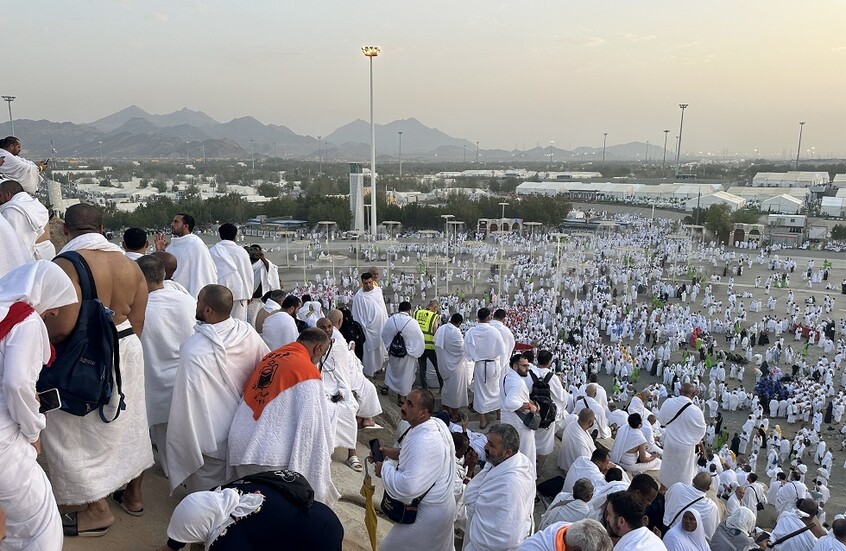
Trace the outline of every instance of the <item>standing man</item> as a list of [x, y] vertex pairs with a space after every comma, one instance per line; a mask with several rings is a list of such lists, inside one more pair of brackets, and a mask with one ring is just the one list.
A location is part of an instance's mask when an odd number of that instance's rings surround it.
[[440, 325], [440, 314], [439, 316], [440, 305], [437, 300], [433, 300], [428, 303], [427, 308], [422, 308], [417, 311], [415, 315], [415, 319], [423, 333], [425, 342], [425, 348], [423, 354], [418, 358], [419, 362], [420, 386], [427, 389], [427, 360], [431, 362], [434, 368], [438, 380], [439, 388], [442, 392], [444, 382], [441, 374], [439, 368], [438, 360], [435, 348], [434, 336]]
[[[136, 260], [144, 276], [149, 293], [145, 316], [145, 330], [140, 339], [144, 354], [146, 406], [151, 439], [158, 452], [159, 461], [165, 474], [169, 473], [166, 454], [167, 428], [174, 387], [180, 361], [180, 347], [193, 334], [196, 323], [195, 317], [197, 302], [190, 295], [164, 286], [165, 267], [160, 258], [150, 255], [146, 255]], [[133, 506], [125, 492], [118, 497], [130, 511]]]
[[227, 449], [230, 427], [244, 391], [245, 384], [259, 362], [270, 351], [251, 325], [231, 317], [232, 295], [228, 288], [212, 283], [200, 291], [197, 304], [195, 333], [182, 344], [168, 423], [167, 452], [171, 491], [184, 482], [189, 492], [210, 489], [230, 481], [232, 477], [227, 464]]
[[406, 353], [405, 357], [388, 356], [388, 365], [385, 375], [385, 382], [388, 388], [398, 394], [398, 405], [402, 406], [414, 382], [415, 368], [418, 364], [417, 360], [423, 353], [425, 344], [423, 331], [410, 315], [412, 308], [410, 302], [404, 301], [399, 303], [399, 310], [397, 314], [391, 316], [384, 325], [381, 336], [382, 341], [386, 348], [390, 348], [398, 333], [404, 338]]
[[441, 402], [443, 407], [448, 410], [451, 415], [455, 413], [461, 408], [468, 406], [468, 374], [466, 366], [465, 349], [465, 341], [461, 332], [460, 327], [464, 320], [461, 314], [455, 312], [450, 319], [449, 323], [442, 325], [436, 332], [434, 342], [440, 371], [443, 378], [443, 385], [441, 391]]
[[361, 288], [354, 294], [352, 309], [353, 319], [359, 323], [364, 330], [366, 337], [363, 354], [364, 375], [371, 377], [382, 368], [386, 358], [387, 352], [382, 340], [382, 332], [388, 317], [382, 291], [375, 283], [374, 279], [370, 272], [366, 272], [361, 275]]
[[253, 271], [253, 282], [252, 286], [253, 290], [252, 299], [248, 306], [248, 322], [253, 323], [261, 308], [261, 303], [259, 299], [265, 296], [269, 292], [282, 289], [282, 284], [279, 277], [278, 267], [266, 258], [263, 251], [259, 245], [254, 244], [245, 248], [249, 255]]
[[691, 401], [696, 393], [696, 386], [691, 383], [686, 383], [681, 386], [680, 396], [670, 398], [665, 401], [657, 415], [658, 419], [664, 427], [662, 436], [663, 450], [663, 457], [659, 477], [660, 482], [667, 488], [678, 482], [691, 483], [696, 472], [696, 446], [702, 441], [707, 427], [702, 410]]
[[326, 333], [316, 328], [307, 328], [299, 335], [298, 340], [265, 355], [255, 368], [244, 386], [244, 395], [238, 406], [229, 431], [228, 460], [239, 478], [264, 471], [281, 469], [299, 472], [306, 478], [314, 490], [316, 500], [332, 507], [340, 496], [332, 482], [330, 469], [334, 437], [331, 430], [330, 416], [317, 365], [329, 349], [330, 341]]
[[0, 149], [5, 150], [0, 152], [0, 158], [3, 162], [0, 165], [0, 175], [6, 178], [18, 181], [26, 192], [33, 195], [37, 192], [41, 179], [40, 173], [46, 169], [48, 163], [46, 160], [36, 163], [28, 160], [20, 156], [21, 148], [21, 142], [15, 136], [8, 136], [0, 141]]
[[157, 251], [165, 250], [175, 256], [177, 260], [177, 267], [172, 279], [187, 289], [192, 296], [198, 297], [200, 290], [210, 284], [216, 284], [218, 280], [214, 262], [208, 248], [199, 236], [192, 233], [196, 223], [193, 216], [183, 213], [177, 213], [171, 223], [172, 237], [170, 244], [166, 244], [163, 234], [157, 234], [155, 240], [155, 247]]
[[475, 551], [483, 549], [516, 550], [532, 529], [535, 489], [534, 466], [526, 456], [519, 452], [520, 438], [517, 432], [510, 424], [494, 424], [487, 434], [488, 441], [485, 447], [487, 462], [484, 468], [467, 484], [464, 493], [467, 521], [463, 551]]
[[500, 332], [491, 323], [491, 314], [489, 308], [480, 308], [477, 314], [478, 323], [468, 331], [465, 337], [465, 356], [474, 363], [473, 385], [473, 409], [480, 414], [480, 429], [484, 430], [487, 426], [487, 413], [497, 411], [500, 406], [499, 362], [507, 349]]
[[[50, 362], [51, 348], [42, 318], [55, 316], [59, 308], [77, 301], [77, 296], [70, 279], [56, 264], [43, 260], [28, 263], [15, 269], [0, 281], [0, 397], [0, 462], [0, 539], [5, 549], [49, 550], [62, 548], [63, 538], [60, 516], [49, 480], [36, 459], [41, 449], [40, 437], [47, 419], [39, 410], [39, 402], [34, 392], [36, 380], [43, 366]], [[3, 519], [2, 510], [7, 510], [7, 517]]]
[[402, 448], [381, 448], [386, 460], [375, 464], [375, 474], [382, 479], [387, 495], [408, 505], [420, 497], [416, 521], [412, 524], [395, 524], [381, 544], [382, 549], [404, 549], [410, 551], [450, 551], [454, 549], [455, 499], [453, 493], [453, 485], [456, 469], [455, 449], [449, 428], [441, 421], [430, 417], [435, 403], [432, 393], [425, 389], [415, 389], [410, 392], [401, 408], [401, 417], [411, 425], [402, 442]]
[[230, 289], [233, 295], [233, 309], [231, 316], [236, 319], [247, 321], [247, 306], [252, 296], [253, 290], [253, 271], [249, 253], [235, 242], [237, 234], [237, 227], [229, 222], [219, 226], [219, 233], [221, 240], [211, 248], [209, 252], [214, 263], [217, 274], [217, 283]]
[[490, 324], [500, 332], [505, 348], [499, 362], [500, 370], [500, 374], [503, 374], [508, 365], [515, 346], [516, 341], [512, 331], [504, 324], [507, 314], [506, 310], [500, 308], [494, 311]]
[[534, 473], [537, 459], [534, 432], [524, 424], [523, 419], [526, 415], [540, 411], [538, 405], [531, 401], [529, 391], [525, 381], [529, 371], [529, 360], [521, 354], [516, 354], [510, 357], [509, 368], [502, 379], [501, 398], [502, 422], [514, 427], [520, 437], [520, 452], [530, 460]]
[[131, 260], [137, 260], [146, 254], [149, 245], [146, 232], [142, 228], [132, 227], [125, 230], [123, 234], [122, 245], [126, 256]]
[[21, 184], [14, 180], [0, 181], [0, 213], [14, 229], [25, 248], [29, 251], [32, 258], [51, 260], [55, 255], [55, 246], [50, 242], [49, 223], [49, 214], [47, 210], [37, 199], [25, 192]]
[[[153, 464], [146, 410], [143, 353], [138, 335], [142, 334], [148, 293], [146, 282], [137, 264], [125, 257], [120, 247], [108, 242], [103, 235], [102, 214], [97, 207], [87, 204], [76, 204], [67, 209], [63, 231], [70, 239], [61, 252], [75, 251], [87, 262], [100, 301], [113, 312], [119, 340], [120, 368], [126, 409], [111, 423], [103, 423], [98, 414], [91, 414], [81, 417], [59, 410], [52, 412], [43, 439], [50, 477], [58, 506], [87, 504], [83, 510], [62, 515], [65, 535], [102, 535], [115, 520], [104, 497], [129, 482], [127, 491], [137, 503], [141, 503], [140, 475]], [[72, 337], [77, 325], [81, 306], [79, 302], [61, 308], [57, 316], [46, 319], [51, 341], [58, 344]], [[57, 257], [56, 262], [72, 280], [80, 301], [79, 276], [71, 261]], [[113, 416], [121, 396], [115, 391], [105, 414]]]
[[[536, 447], [538, 472], [542, 474], [547, 456], [554, 451], [556, 429], [559, 425], [563, 425], [563, 421], [555, 421], [546, 428], [540, 428], [534, 432]], [[536, 381], [544, 381], [551, 372], [553, 356], [549, 350], [539, 350], [537, 357], [537, 366], [529, 364], [529, 377], [526, 381], [530, 394]], [[565, 415], [570, 396], [564, 389], [559, 376], [554, 373], [548, 381], [550, 397], [557, 407], [558, 411]]]

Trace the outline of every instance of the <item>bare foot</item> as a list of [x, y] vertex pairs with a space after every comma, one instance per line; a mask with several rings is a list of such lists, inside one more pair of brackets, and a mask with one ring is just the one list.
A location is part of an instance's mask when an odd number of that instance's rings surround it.
[[79, 511], [77, 515], [79, 532], [83, 532], [111, 526], [114, 522], [114, 517], [104, 498], [99, 501], [89, 504], [87, 508]]

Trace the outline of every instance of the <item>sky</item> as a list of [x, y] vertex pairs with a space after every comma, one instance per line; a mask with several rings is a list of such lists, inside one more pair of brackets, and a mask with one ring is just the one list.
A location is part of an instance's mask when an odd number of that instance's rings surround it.
[[670, 150], [679, 129], [679, 103], [686, 103], [682, 147], [684, 152], [795, 157], [800, 121], [804, 121], [802, 156], [846, 156], [846, 1], [714, 0], [707, 1], [469, 0], [386, 1], [364, 0], [245, 0], [236, 3], [213, 0], [34, 0], [5, 4], [0, 15], [0, 34], [6, 44], [0, 92], [18, 97], [12, 105], [14, 117], [87, 123], [133, 104], [158, 115], [186, 107], [204, 112], [222, 122], [250, 114], [264, 123], [282, 124], [301, 135], [324, 135], [357, 118], [369, 120], [369, 68], [360, 46], [379, 45], [383, 52], [373, 62], [376, 123], [412, 117], [453, 136], [480, 142], [480, 148], [508, 148], [600, 146], [606, 131], [609, 145], [638, 141], [662, 145], [665, 129], [669, 129]]

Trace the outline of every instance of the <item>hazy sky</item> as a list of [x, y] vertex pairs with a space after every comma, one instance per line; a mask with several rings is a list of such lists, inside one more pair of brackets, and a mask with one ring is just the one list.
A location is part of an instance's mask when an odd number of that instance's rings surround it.
[[356, 118], [369, 119], [367, 59], [359, 52], [362, 44], [380, 45], [383, 54], [374, 61], [376, 122], [412, 117], [457, 137], [481, 141], [481, 148], [512, 147], [600, 145], [606, 131], [609, 144], [648, 140], [662, 146], [664, 128], [670, 129], [670, 149], [679, 126], [679, 102], [687, 102], [683, 144], [684, 151], [740, 151], [795, 155], [799, 120], [806, 121], [802, 149], [814, 147], [818, 156], [828, 153], [846, 154], [846, 33], [846, 2], [762, 0], [639, 1], [537, 0], [501, 1], [244, 0], [239, 2], [212, 0], [29, 0], [4, 3], [0, 23], [5, 48], [1, 93], [18, 96], [12, 107], [15, 117], [86, 123], [135, 103], [150, 113], [165, 113], [185, 107], [203, 111], [221, 122], [249, 114], [266, 123], [284, 124], [299, 134], [324, 135]]

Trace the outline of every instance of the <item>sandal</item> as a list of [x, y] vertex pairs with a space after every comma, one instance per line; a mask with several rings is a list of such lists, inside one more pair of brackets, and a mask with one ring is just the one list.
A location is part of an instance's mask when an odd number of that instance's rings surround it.
[[139, 517], [143, 516], [144, 512], [143, 506], [140, 510], [133, 510], [129, 509], [123, 501], [125, 490], [119, 490], [112, 493], [111, 498], [115, 503], [119, 505], [122, 510], [131, 516], [135, 517]]
[[363, 467], [358, 457], [356, 456], [351, 456], [346, 460], [345, 464], [349, 467], [356, 472], [363, 472]]
[[87, 530], [80, 532], [78, 528], [78, 512], [70, 512], [61, 515], [63, 530], [64, 535], [74, 537], [99, 537], [105, 535], [109, 530], [111, 526]]

